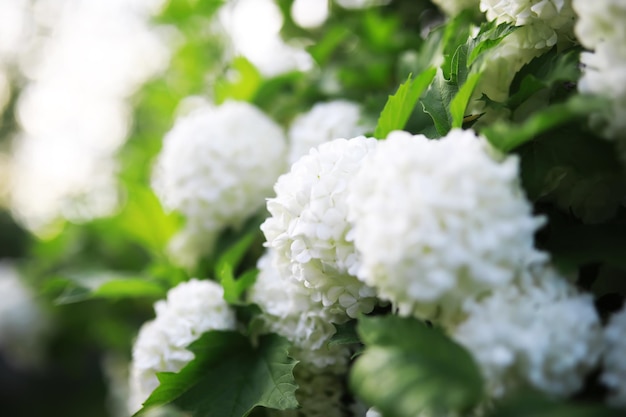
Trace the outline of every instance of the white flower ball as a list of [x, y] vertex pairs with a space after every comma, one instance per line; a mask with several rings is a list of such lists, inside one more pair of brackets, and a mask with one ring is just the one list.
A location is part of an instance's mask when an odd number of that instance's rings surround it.
[[355, 317], [360, 313], [369, 313], [376, 303], [374, 290], [366, 286], [353, 275], [357, 270], [358, 256], [353, 244], [346, 239], [350, 226], [346, 219], [348, 209], [347, 204], [348, 184], [361, 165], [363, 158], [375, 149], [377, 141], [371, 138], [357, 137], [349, 140], [339, 139], [325, 143], [312, 150], [293, 165], [290, 172], [280, 177], [275, 186], [276, 197], [268, 200], [267, 207], [271, 215], [261, 226], [267, 240], [266, 246], [276, 251], [280, 263], [286, 265], [285, 271], [280, 272], [301, 281], [309, 290], [314, 301], [320, 301], [335, 314], [343, 314], [347, 317]]
[[212, 281], [192, 279], [173, 288], [167, 293], [167, 299], [155, 303], [156, 318], [144, 324], [140, 330], [132, 352], [133, 359], [131, 367], [129, 408], [131, 412], [136, 412], [159, 384], [156, 373], [165, 371], [178, 372], [195, 357], [193, 353], [185, 348], [191, 343], [196, 340], [205, 332], [212, 330], [233, 330], [236, 325], [235, 313], [223, 299], [223, 288], [217, 283]]
[[575, 27], [575, 33], [582, 45], [590, 49], [595, 49], [602, 41], [617, 40], [622, 43], [615, 46], [619, 48], [623, 43], [626, 38], [626, 25], [623, 24], [626, 19], [626, 3], [621, 0], [598, 0], [594, 1], [584, 0], [572, 0], [572, 6], [577, 15], [577, 19]]
[[307, 366], [344, 371], [349, 357], [350, 352], [344, 347], [338, 345], [331, 347], [326, 346], [328, 342], [335, 333], [335, 328], [331, 323], [344, 317], [334, 315], [318, 301], [313, 301], [310, 290], [305, 287], [303, 283], [280, 273], [280, 269], [285, 267], [278, 264], [280, 259], [273, 250], [269, 250], [258, 262], [259, 273], [256, 282], [248, 291], [248, 299], [259, 306], [263, 312], [261, 319], [265, 331], [276, 333], [284, 337], [294, 344], [289, 354]]
[[272, 186], [285, 167], [286, 140], [280, 127], [255, 107], [247, 103], [230, 101], [218, 107], [202, 107], [178, 119], [173, 128], [165, 137], [163, 147], [156, 164], [153, 181], [153, 187], [165, 207], [170, 210], [175, 210], [185, 215], [190, 226], [210, 233], [227, 226], [237, 227], [263, 206], [264, 198], [271, 195]]
[[495, 21], [499, 23], [507, 22], [512, 23], [516, 26], [522, 26], [532, 24], [541, 23], [554, 30], [566, 34], [570, 33], [573, 27], [575, 19], [575, 14], [570, 0], [480, 0], [480, 10], [486, 12], [486, 16], [489, 21]]
[[563, 397], [571, 395], [583, 387], [586, 375], [596, 366], [602, 351], [601, 325], [591, 295], [581, 295], [563, 278], [547, 266], [528, 273], [519, 284], [498, 290], [488, 297], [468, 306], [469, 316], [451, 335], [470, 351], [479, 365], [491, 394], [497, 397], [503, 395], [521, 385], [529, 385], [551, 395]]
[[626, 308], [623, 308], [621, 311], [613, 315], [604, 331], [604, 339], [606, 350], [603, 359], [603, 372], [601, 376], [601, 381], [610, 389], [609, 403], [615, 406], [626, 408], [626, 361], [623, 359], [626, 358]]
[[463, 11], [469, 9], [473, 9], [478, 10], [478, 6], [481, 0], [431, 0], [436, 5], [449, 16], [455, 16], [459, 14]]
[[41, 307], [37, 303], [34, 295], [24, 283], [14, 265], [6, 261], [0, 261], [0, 293], [3, 299], [0, 305], [0, 354], [12, 365], [19, 368], [29, 368], [38, 366], [43, 358], [45, 337], [52, 326]]
[[337, 138], [352, 138], [363, 134], [369, 129], [363, 122], [360, 108], [358, 104], [343, 100], [337, 100], [329, 102], [316, 104], [309, 112], [299, 115], [292, 123], [288, 132], [288, 136], [290, 143], [289, 163], [293, 164], [302, 156], [307, 154], [310, 149]]
[[359, 278], [376, 289], [381, 298], [391, 301], [401, 315], [413, 314], [421, 318], [448, 320], [458, 314], [465, 300], [496, 288], [510, 285], [518, 271], [530, 261], [545, 257], [533, 248], [533, 234], [544, 220], [532, 216], [531, 209], [518, 182], [518, 158], [511, 156], [500, 161], [491, 156], [488, 144], [472, 132], [456, 129], [440, 140], [431, 140], [421, 135], [413, 136], [406, 132], [392, 132], [386, 140], [379, 143], [377, 150], [365, 159], [350, 188], [348, 219], [355, 226], [350, 236], [361, 255], [361, 265], [358, 271]]

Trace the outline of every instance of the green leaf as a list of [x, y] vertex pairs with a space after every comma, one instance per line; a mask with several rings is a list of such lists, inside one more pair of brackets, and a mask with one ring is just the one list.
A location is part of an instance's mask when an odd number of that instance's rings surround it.
[[247, 233], [224, 252], [217, 261], [215, 271], [216, 277], [224, 288], [224, 299], [230, 303], [235, 304], [239, 301], [243, 292], [255, 282], [259, 270], [253, 269], [247, 271], [237, 278], [235, 276], [235, 272], [245, 254], [256, 239], [258, 234], [256, 229]]
[[142, 279], [116, 279], [104, 283], [92, 292], [92, 298], [105, 298], [110, 299], [143, 297], [162, 298], [166, 293], [166, 289], [161, 285], [155, 282]]
[[475, 88], [483, 73], [475, 73], [470, 75], [454, 97], [450, 103], [450, 114], [452, 118], [452, 128], [458, 128], [462, 127], [465, 114], [465, 110]]
[[152, 190], [147, 187], [134, 184], [126, 184], [127, 193], [129, 197], [127, 202], [115, 220], [118, 223], [124, 234], [138, 243], [158, 254], [162, 253], [163, 249], [167, 244], [172, 236], [180, 229], [182, 222], [182, 218], [178, 215], [174, 213], [166, 214], [163, 209], [158, 199], [155, 195]]
[[215, 99], [217, 104], [222, 104], [225, 100], [230, 99], [241, 101], [252, 101], [261, 85], [262, 79], [261, 75], [255, 66], [244, 57], [240, 56], [234, 59], [227, 76], [219, 79], [215, 87]]
[[560, 402], [546, 398], [545, 396], [534, 393], [523, 393], [508, 399], [496, 406], [494, 410], [488, 413], [485, 417], [617, 417], [624, 414], [622, 411], [602, 405], [597, 404], [575, 403], [568, 403]]
[[449, 411], [466, 412], [481, 402], [483, 385], [479, 370], [468, 352], [437, 330], [428, 327], [415, 319], [393, 316], [361, 318], [358, 327], [358, 333], [366, 345], [365, 351], [355, 362], [350, 375], [350, 384], [355, 393], [367, 404], [376, 407], [385, 417], [414, 417], [424, 412], [436, 414], [445, 414]]
[[336, 345], [352, 344], [361, 343], [358, 335], [356, 329], [357, 320], [351, 320], [343, 324], [338, 324], [332, 323], [336, 330], [336, 333], [332, 336], [328, 343], [329, 346]]
[[415, 107], [420, 96], [432, 81], [435, 75], [436, 69], [431, 68], [419, 74], [413, 81], [411, 74], [404, 83], [399, 86], [395, 94], [389, 97], [380, 115], [374, 134], [375, 138], [384, 139], [392, 130], [402, 130], [405, 126], [409, 118]]
[[602, 99], [577, 95], [563, 103], [555, 104], [533, 114], [527, 120], [520, 124], [499, 120], [480, 132], [487, 138], [492, 145], [504, 152], [508, 152], [531, 140], [540, 134], [595, 111], [601, 111], [606, 108], [606, 101]]
[[475, 62], [478, 57], [485, 52], [495, 47], [501, 43], [504, 38], [517, 29], [515, 26], [510, 23], [504, 23], [496, 25], [495, 21], [482, 24], [478, 34], [468, 42], [468, 50], [467, 65], [470, 65]]
[[144, 408], [135, 415], [141, 415], [150, 408], [172, 403], [182, 410], [190, 412], [196, 417], [245, 417], [257, 406], [282, 410], [295, 408], [298, 404], [295, 396], [296, 386], [293, 376], [293, 371], [296, 361], [288, 357], [287, 350], [289, 345], [286, 340], [275, 335], [267, 335], [259, 338], [258, 346], [254, 347], [247, 338], [237, 332], [221, 331], [211, 331], [204, 334], [187, 348], [195, 354], [195, 359], [178, 373], [158, 373], [160, 384], [144, 404]]
[[434, 81], [430, 86], [421, 101], [424, 112], [428, 113], [432, 119], [438, 134], [443, 137], [449, 132], [452, 127], [453, 121], [449, 110], [452, 99], [458, 90], [457, 86], [445, 79], [442, 70], [438, 68]]

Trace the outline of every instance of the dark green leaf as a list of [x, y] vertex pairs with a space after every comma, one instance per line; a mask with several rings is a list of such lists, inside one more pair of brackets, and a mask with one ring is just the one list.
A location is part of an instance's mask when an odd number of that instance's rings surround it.
[[421, 101], [424, 112], [428, 113], [433, 120], [436, 130], [440, 136], [444, 136], [449, 132], [452, 127], [453, 121], [450, 112], [450, 104], [454, 95], [458, 92], [458, 87], [445, 79], [442, 71], [439, 68], [433, 82], [428, 89]]
[[516, 29], [516, 27], [509, 23], [504, 23], [496, 25], [495, 20], [491, 22], [483, 23], [478, 34], [468, 42], [468, 50], [467, 65], [471, 65], [481, 54], [497, 46], [502, 40]]
[[428, 86], [434, 77], [436, 72], [435, 68], [430, 68], [417, 76], [414, 80], [409, 76], [406, 82], [400, 85], [394, 95], [389, 97], [380, 115], [374, 134], [375, 138], [384, 139], [392, 130], [402, 130], [405, 126], [418, 101], [419, 97]]
[[466, 109], [473, 92], [483, 73], [475, 73], [470, 75], [454, 97], [450, 103], [450, 114], [452, 118], [452, 128], [458, 128], [462, 127]]
[[494, 410], [487, 414], [487, 417], [617, 417], [623, 415], [622, 412], [603, 405], [579, 403], [565, 403], [552, 400], [535, 393], [517, 395], [499, 404]]
[[556, 104], [534, 113], [525, 121], [521, 124], [517, 124], [500, 120], [494, 123], [480, 132], [487, 137], [487, 138], [492, 145], [504, 152], [508, 152], [531, 140], [540, 134], [568, 122], [595, 111], [601, 111], [606, 108], [606, 101], [604, 100], [581, 96], [573, 96], [571, 99], [563, 103]]
[[424, 412], [431, 412], [435, 415], [445, 414], [449, 411], [467, 412], [482, 400], [482, 381], [479, 370], [468, 352], [440, 332], [412, 318], [402, 318], [395, 316], [361, 318], [358, 327], [358, 333], [366, 345], [364, 353], [356, 360], [350, 375], [350, 383], [355, 393], [369, 405], [374, 406], [387, 417], [414, 417]]
[[336, 345], [349, 344], [353, 344], [360, 343], [360, 340], [356, 330], [356, 320], [352, 320], [342, 324], [333, 324], [336, 329], [336, 333], [333, 335], [328, 344], [329, 346]]
[[279, 409], [294, 409], [298, 404], [295, 395], [296, 386], [293, 376], [293, 371], [296, 361], [288, 357], [287, 352], [289, 344], [283, 339], [274, 335], [261, 336], [258, 346], [254, 347], [247, 338], [237, 332], [211, 331], [204, 334], [187, 348], [195, 354], [195, 359], [178, 373], [158, 373], [160, 384], [144, 404], [144, 408], [135, 415], [141, 415], [149, 408], [172, 403], [182, 410], [190, 412], [196, 417], [245, 417], [257, 406]]

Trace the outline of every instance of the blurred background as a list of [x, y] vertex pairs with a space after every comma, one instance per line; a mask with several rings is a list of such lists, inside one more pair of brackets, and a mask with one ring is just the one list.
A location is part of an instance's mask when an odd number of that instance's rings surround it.
[[[0, 0], [0, 413], [4, 416], [126, 416], [127, 369], [133, 338], [142, 323], [153, 316], [152, 305], [171, 286], [192, 274], [171, 264], [162, 250], [181, 221], [176, 215], [164, 213], [150, 188], [151, 164], [175, 118], [205, 103], [220, 103], [229, 98], [253, 102], [283, 125], [317, 101], [339, 97], [357, 100], [374, 116], [387, 95], [409, 72], [420, 68], [412, 59], [422, 41], [414, 23], [435, 9], [430, 2], [359, 0]], [[132, 280], [133, 285], [94, 297], [89, 291], [113, 277]], [[139, 284], [142, 297], [119, 296], [136, 292]]]

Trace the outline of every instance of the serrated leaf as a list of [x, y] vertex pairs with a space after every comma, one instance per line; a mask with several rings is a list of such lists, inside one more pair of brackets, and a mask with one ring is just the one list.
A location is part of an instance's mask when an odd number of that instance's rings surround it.
[[467, 65], [470, 65], [475, 62], [478, 57], [485, 52], [495, 47], [501, 43], [504, 38], [517, 29], [518, 28], [509, 23], [504, 23], [496, 25], [495, 21], [482, 24], [478, 34], [468, 42], [468, 48]]
[[454, 97], [450, 103], [450, 114], [452, 118], [452, 128], [458, 128], [462, 127], [466, 109], [473, 92], [483, 73], [475, 73], [470, 75]]
[[332, 323], [336, 330], [336, 333], [332, 336], [328, 343], [329, 346], [335, 345], [354, 344], [361, 342], [357, 333], [356, 328], [356, 320], [352, 320], [342, 324], [338, 324]]
[[135, 416], [141, 416], [147, 409], [172, 403], [182, 410], [190, 412], [196, 417], [245, 417], [256, 407], [260, 406], [282, 410], [295, 408], [298, 404], [295, 396], [296, 386], [293, 376], [293, 371], [296, 361], [288, 357], [287, 352], [289, 344], [286, 340], [275, 335], [267, 335], [259, 338], [258, 346], [254, 347], [247, 338], [237, 332], [221, 331], [211, 331], [204, 334], [187, 348], [195, 354], [195, 359], [178, 373], [158, 373], [160, 385], [144, 403], [144, 407]]
[[449, 110], [451, 101], [458, 90], [457, 86], [445, 79], [442, 70], [438, 69], [434, 80], [428, 89], [421, 102], [424, 112], [428, 113], [432, 119], [438, 134], [443, 137], [450, 131], [453, 121]]
[[355, 362], [350, 375], [350, 384], [355, 393], [370, 406], [375, 406], [385, 417], [414, 417], [424, 412], [431, 412], [435, 415], [449, 411], [465, 412], [471, 409], [482, 400], [482, 381], [479, 370], [468, 352], [440, 332], [412, 318], [402, 318], [395, 316], [361, 318], [358, 327], [358, 333], [366, 345], [365, 351]]
[[398, 88], [395, 94], [389, 97], [380, 115], [374, 134], [375, 138], [384, 139], [392, 130], [403, 130], [421, 95], [431, 82], [435, 75], [435, 68], [430, 68], [420, 74], [414, 80], [410, 74], [408, 79], [402, 84]]
[[593, 97], [573, 96], [571, 99], [563, 103], [555, 104], [532, 114], [527, 120], [520, 124], [503, 121], [498, 121], [481, 131], [493, 146], [504, 152], [508, 152], [531, 140], [540, 134], [565, 123], [595, 111], [600, 111], [606, 108], [606, 101], [602, 99], [598, 99]]

